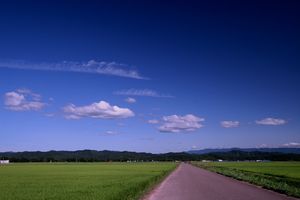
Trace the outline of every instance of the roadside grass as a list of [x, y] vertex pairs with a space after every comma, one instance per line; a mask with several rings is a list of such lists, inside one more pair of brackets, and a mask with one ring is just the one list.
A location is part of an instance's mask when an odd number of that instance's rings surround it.
[[300, 197], [300, 162], [210, 162], [206, 163], [200, 162], [192, 162], [193, 165], [215, 172], [220, 174], [257, 185], [267, 189], [273, 190], [281, 193], [296, 197]]
[[0, 166], [0, 199], [11, 200], [65, 200], [69, 199], [76, 200], [134, 200], [138, 199], [150, 188], [161, 180], [174, 169], [178, 164], [169, 162], [155, 162], [153, 163], [50, 163], [46, 164], [42, 163], [10, 164], [11, 165]]

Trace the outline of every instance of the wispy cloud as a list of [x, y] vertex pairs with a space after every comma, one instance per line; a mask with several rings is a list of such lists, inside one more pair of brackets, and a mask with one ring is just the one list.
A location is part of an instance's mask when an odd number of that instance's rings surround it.
[[50, 63], [42, 62], [44, 63], [39, 63], [20, 61], [12, 61], [0, 62], [0, 67], [7, 68], [19, 69], [30, 70], [37, 70], [54, 71], [77, 72], [86, 73], [99, 74], [115, 76], [130, 78], [137, 79], [148, 79], [148, 78], [141, 76], [138, 71], [130, 69], [128, 65], [115, 62], [98, 61], [94, 60], [91, 60], [87, 62], [79, 62], [65, 61], [57, 63]]
[[129, 89], [125, 90], [122, 90], [114, 92], [115, 95], [119, 95], [134, 96], [141, 96], [152, 97], [169, 98], [173, 98], [174, 96], [167, 94], [160, 94], [157, 92], [153, 90], [147, 89]]
[[153, 119], [146, 121], [150, 124], [156, 124], [160, 123], [159, 120]]
[[164, 116], [161, 121], [162, 125], [158, 127], [158, 130], [161, 132], [169, 132], [173, 133], [186, 132], [190, 132], [195, 131], [204, 126], [200, 123], [205, 121], [205, 119], [203, 118], [201, 118], [191, 114], [188, 114], [184, 116], [176, 115]]
[[131, 97], [128, 97], [124, 100], [128, 103], [132, 103], [130, 104], [135, 103], [136, 103], [136, 99], [135, 99]]
[[283, 143], [282, 147], [285, 147], [294, 148], [292, 147], [296, 148], [300, 148], [300, 143], [298, 142], [292, 142], [284, 144]]
[[273, 145], [275, 144], [261, 144], [255, 147], [258, 148], [300, 148], [300, 142], [288, 142], [288, 143]]
[[227, 128], [235, 128], [239, 126], [240, 124], [240, 122], [238, 121], [221, 121], [220, 124], [222, 127]]
[[47, 103], [42, 102], [41, 99], [41, 95], [34, 93], [31, 90], [27, 89], [18, 89], [15, 91], [13, 91], [5, 93], [4, 98], [4, 104], [7, 109], [15, 111], [31, 111], [29, 110], [37, 111], [42, 109], [46, 104]]
[[134, 116], [134, 112], [127, 108], [123, 108], [116, 106], [111, 106], [108, 102], [102, 101], [94, 103], [84, 106], [77, 106], [73, 104], [70, 104], [62, 108], [65, 114], [65, 118], [70, 119], [79, 119], [83, 117], [97, 118], [104, 119], [108, 119], [125, 118], [132, 117]]
[[198, 146], [196, 145], [194, 145], [190, 147], [192, 148], [190, 149], [194, 150], [198, 149]]
[[120, 133], [116, 131], [114, 131], [108, 130], [110, 131], [106, 131], [102, 134], [106, 135], [110, 135], [110, 136], [114, 135], [118, 135]]
[[283, 119], [275, 118], [263, 118], [265, 119], [257, 120], [256, 119], [256, 124], [263, 125], [271, 125], [275, 126], [279, 125], [283, 125], [287, 123], [287, 121]]

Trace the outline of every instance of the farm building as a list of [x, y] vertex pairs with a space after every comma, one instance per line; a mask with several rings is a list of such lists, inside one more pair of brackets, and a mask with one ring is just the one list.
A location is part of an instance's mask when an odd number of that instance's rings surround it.
[[0, 160], [0, 164], [9, 164], [10, 161], [8, 160]]

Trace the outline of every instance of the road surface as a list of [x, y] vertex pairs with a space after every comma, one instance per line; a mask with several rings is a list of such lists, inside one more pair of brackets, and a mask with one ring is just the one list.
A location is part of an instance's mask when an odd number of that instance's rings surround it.
[[177, 169], [173, 172], [157, 187], [149, 194], [143, 200], [295, 200], [296, 198], [289, 197], [275, 192], [260, 188], [256, 186], [229, 178], [191, 165], [182, 163]]

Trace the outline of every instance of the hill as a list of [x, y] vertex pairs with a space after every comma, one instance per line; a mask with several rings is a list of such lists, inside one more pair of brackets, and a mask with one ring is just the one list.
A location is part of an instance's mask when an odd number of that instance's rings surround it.
[[231, 161], [241, 160], [239, 161], [248, 160], [260, 160], [283, 161], [300, 161], [300, 154], [285, 153], [273, 152], [249, 151], [232, 150], [225, 152], [213, 152], [200, 154], [196, 154], [184, 152], [159, 154], [145, 153], [132, 152], [124, 151], [110, 151], [82, 150], [77, 151], [50, 151], [44, 152], [38, 151], [28, 152], [30, 151], [20, 152], [4, 152], [0, 153], [0, 159], [8, 159], [12, 162], [98, 162], [117, 161], [121, 162], [130, 161], [187, 161], [196, 160], [194, 161], [204, 160], [217, 160], [219, 159]]
[[220, 149], [211, 149], [193, 150], [189, 151], [186, 153], [195, 154], [199, 154], [199, 155], [203, 154], [221, 152], [240, 151], [247, 152], [266, 152], [273, 153], [271, 152], [281, 153], [285, 153], [300, 154], [300, 148], [222, 148]]

